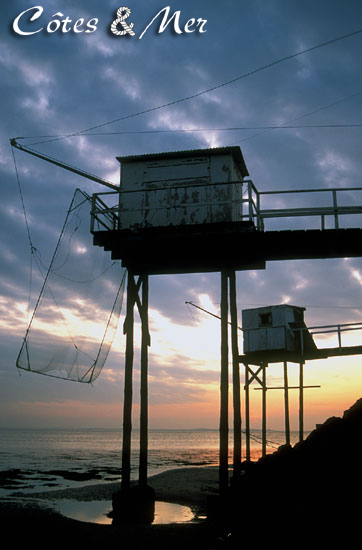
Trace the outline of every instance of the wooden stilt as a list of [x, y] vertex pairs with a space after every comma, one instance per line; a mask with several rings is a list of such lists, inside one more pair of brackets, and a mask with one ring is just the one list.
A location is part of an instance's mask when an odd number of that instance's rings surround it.
[[245, 363], [245, 429], [246, 451], [246, 460], [250, 461], [250, 456], [251, 458], [250, 451], [250, 403], [249, 380], [249, 365]]
[[266, 455], [266, 394], [267, 390], [266, 373], [267, 364], [263, 364], [262, 379], [263, 384], [262, 387], [262, 456], [265, 457]]
[[142, 331], [141, 344], [141, 364], [140, 387], [140, 444], [139, 467], [139, 485], [143, 487], [147, 486], [148, 445], [148, 347], [150, 344], [150, 339], [148, 323], [148, 275], [142, 275], [142, 302], [140, 314], [141, 318], [141, 327]]
[[220, 435], [219, 478], [219, 489], [220, 495], [224, 493], [228, 486], [228, 291], [228, 280], [226, 271], [222, 271], [221, 274], [221, 364], [220, 387]]
[[288, 378], [287, 363], [288, 362], [284, 361], [284, 391], [285, 413], [285, 432], [286, 444], [290, 445], [290, 430], [289, 409], [289, 403], [288, 382]]
[[235, 271], [231, 271], [229, 276], [230, 286], [230, 308], [231, 330], [232, 366], [233, 364], [233, 408], [234, 420], [233, 424], [234, 431], [233, 454], [233, 473], [234, 479], [240, 478], [241, 472], [241, 410], [240, 387], [239, 359], [238, 342], [238, 327], [237, 314], [236, 291], [236, 282]]
[[[122, 479], [121, 488], [112, 495], [113, 521], [117, 523], [125, 523], [129, 521], [133, 523], [150, 524], [154, 520], [155, 502], [155, 491], [147, 483], [148, 439], [148, 348], [150, 341], [148, 326], [148, 275], [140, 275], [136, 284], [133, 273], [128, 269], [127, 302], [127, 312], [123, 330], [126, 335], [125, 376], [124, 381], [123, 434], [122, 459]], [[141, 369], [140, 392], [140, 441], [139, 464], [139, 484], [131, 486], [131, 443], [132, 421], [133, 368], [134, 348], [134, 305], [137, 305], [141, 321], [142, 336], [141, 343]], [[138, 294], [142, 288], [142, 297]]]
[[127, 310], [124, 325], [124, 332], [126, 336], [125, 367], [124, 382], [123, 428], [122, 463], [122, 489], [128, 489], [130, 485], [131, 459], [131, 443], [132, 421], [132, 408], [133, 386], [132, 380], [133, 376], [134, 338], [134, 308], [136, 297], [136, 290], [133, 272], [128, 271], [127, 296]]
[[304, 363], [301, 362], [299, 366], [299, 442], [303, 441], [304, 437]]

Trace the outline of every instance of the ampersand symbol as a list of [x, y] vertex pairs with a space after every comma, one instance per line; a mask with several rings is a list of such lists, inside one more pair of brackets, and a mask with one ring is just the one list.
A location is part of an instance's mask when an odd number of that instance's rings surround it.
[[[132, 29], [134, 27], [134, 23], [127, 24], [125, 21], [129, 16], [131, 14], [131, 10], [127, 7], [120, 7], [117, 11], [117, 19], [112, 23], [111, 28], [111, 32], [119, 36], [129, 34], [134, 37], [135, 33]], [[117, 26], [119, 23], [123, 27], [122, 31], [117, 30]]]

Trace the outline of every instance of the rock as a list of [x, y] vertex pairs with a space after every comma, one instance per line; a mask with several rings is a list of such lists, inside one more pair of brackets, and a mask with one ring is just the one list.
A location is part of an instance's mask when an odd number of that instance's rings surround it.
[[333, 529], [341, 533], [344, 529], [359, 525], [359, 506], [354, 503], [362, 488], [362, 471], [360, 465], [360, 459], [362, 452], [362, 399], [360, 399], [344, 413], [342, 417], [331, 417], [318, 427], [303, 441], [292, 447], [284, 445], [271, 455], [261, 459], [252, 467], [248, 467], [237, 486], [230, 488], [229, 513], [234, 541], [238, 541], [242, 534], [241, 518], [249, 525], [248, 529], [258, 528], [258, 519], [255, 511], [264, 509], [262, 522], [265, 527], [273, 528], [283, 518], [284, 525], [293, 524], [297, 518], [310, 518], [311, 522], [317, 523], [321, 531]]
[[125, 489], [121, 489], [113, 494], [112, 499], [112, 507], [113, 505], [112, 516], [114, 525], [129, 524], [150, 524], [154, 521], [155, 505], [155, 490], [149, 486], [143, 487], [135, 485]]
[[347, 410], [345, 411], [344, 412], [343, 416], [343, 420], [353, 423], [362, 425], [362, 398], [361, 398], [352, 406]]

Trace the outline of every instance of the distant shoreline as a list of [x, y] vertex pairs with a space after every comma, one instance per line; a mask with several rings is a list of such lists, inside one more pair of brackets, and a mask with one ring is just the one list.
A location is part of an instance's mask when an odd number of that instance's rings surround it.
[[[4, 426], [0, 426], [0, 430], [25, 431], [98, 431], [106, 431], [113, 432], [115, 431], [122, 432], [122, 427], [45, 427], [37, 426], [39, 427]], [[149, 428], [147, 432], [219, 432], [219, 428]], [[281, 434], [284, 433], [284, 429], [278, 429], [268, 428], [267, 432], [273, 432]], [[250, 432], [261, 432], [263, 428], [252, 428]], [[303, 432], [308, 435], [316, 426]], [[132, 431], [138, 433], [140, 432], [140, 428], [133, 428]], [[292, 434], [296, 434], [300, 432], [296, 429], [291, 431]], [[228, 433], [233, 434], [233, 428], [231, 426]]]

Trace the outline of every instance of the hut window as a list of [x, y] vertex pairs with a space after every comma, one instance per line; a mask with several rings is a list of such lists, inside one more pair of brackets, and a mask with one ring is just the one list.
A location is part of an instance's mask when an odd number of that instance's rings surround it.
[[263, 313], [259, 314], [259, 325], [260, 327], [265, 326], [271, 326], [272, 324], [272, 316], [271, 312], [267, 312], [269, 313]]

